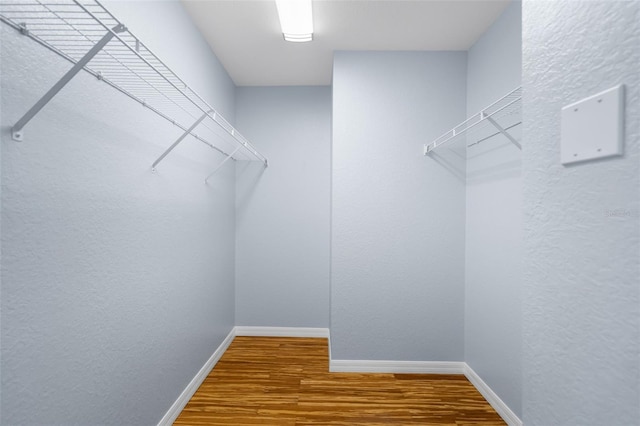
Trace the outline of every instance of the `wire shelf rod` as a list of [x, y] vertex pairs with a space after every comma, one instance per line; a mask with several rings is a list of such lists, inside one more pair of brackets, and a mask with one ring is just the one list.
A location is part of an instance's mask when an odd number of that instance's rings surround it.
[[[100, 76], [98, 73], [85, 66], [85, 70], [97, 78], [109, 85], [123, 94], [129, 97], [155, 113], [161, 117], [184, 131], [186, 127], [180, 124], [174, 119], [154, 107], [150, 105], [144, 100], [125, 90], [108, 79]], [[47, 48], [58, 54], [73, 64], [74, 64], [78, 61], [68, 55], [36, 37], [31, 36], [32, 39]], [[192, 135], [193, 137], [209, 147], [223, 155], [228, 155], [226, 152], [197, 135]], [[0, 20], [20, 31], [20, 26], [16, 25], [12, 22], [5, 19], [0, 14]]]
[[[168, 98], [167, 95], [154, 85], [147, 81], [142, 77], [135, 71], [131, 69], [128, 65], [120, 61], [120, 59], [114, 56], [108, 51], [102, 51], [107, 55], [114, 59], [118, 63], [120, 64], [132, 74], [139, 78], [142, 82], [146, 83], [150, 88], [156, 91], [160, 95]], [[180, 105], [174, 102], [175, 105], [183, 109]], [[186, 110], [185, 112], [189, 114]], [[117, 37], [117, 35], [114, 36]]]
[[[185, 93], [165, 76], [157, 70], [155, 66], [153, 65], [138, 52], [127, 43], [120, 37], [116, 33], [114, 35], [119, 41], [133, 52], [137, 56], [157, 72], [168, 82], [177, 90], [184, 95], [187, 99], [192, 100]], [[93, 17], [102, 25], [107, 29], [109, 28], [100, 20], [94, 17], [93, 13], [86, 8], [77, 0], [73, 0], [78, 6], [84, 10]], [[207, 111], [199, 105], [192, 101], [192, 103], [204, 113], [207, 113]], [[169, 68], [165, 66], [166, 70], [170, 70]], [[183, 87], [188, 87], [185, 83]], [[100, 4], [97, 0], [96, 4]], [[145, 45], [145, 49], [148, 50], [146, 47]], [[179, 78], [177, 79], [182, 82]], [[172, 74], [176, 74], [172, 72]]]
[[[481, 111], [475, 114], [454, 128], [455, 129], [462, 127], [470, 122], [479, 116], [481, 116], [496, 105], [505, 100], [511, 98], [513, 93], [520, 89], [518, 88], [496, 101]], [[491, 115], [499, 112], [510, 106], [521, 99], [517, 97], [495, 111], [491, 113]], [[470, 128], [479, 123], [475, 122], [467, 128]], [[449, 132], [444, 133], [441, 137], [449, 133]]]
[[[186, 127], [180, 124], [174, 119], [144, 101], [144, 100], [137, 97], [131, 93], [123, 89], [106, 78], [99, 79], [113, 88], [149, 109], [167, 121], [171, 123], [180, 129], [186, 131]], [[198, 135], [192, 134], [192, 136], [207, 146], [223, 155], [228, 155], [227, 153], [216, 146], [210, 143]], [[51, 46], [41, 42], [37, 38], [32, 39], [57, 53], [72, 63], [77, 62], [73, 59], [60, 51], [57, 51]], [[99, 75], [91, 69], [85, 68], [85, 70], [96, 77]], [[7, 23], [6, 21], [2, 20], [3, 22]]]
[[[155, 107], [173, 109], [192, 119], [198, 116], [194, 110], [204, 113], [213, 110], [214, 114], [202, 124], [219, 138], [219, 133], [206, 123], [211, 120], [249, 155], [267, 164], [267, 160], [232, 126], [225, 120], [197, 93], [182, 80], [144, 44], [128, 31], [117, 33], [111, 30], [114, 26], [121, 23], [97, 0], [66, 0], [56, 1], [40, 0], [12, 1], [0, 2], [0, 20], [68, 60], [75, 65], [82, 59], [87, 49], [91, 49], [105, 32], [111, 32], [119, 44], [108, 43], [83, 68], [99, 80], [103, 81], [159, 115], [183, 130], [189, 130], [169, 114]], [[223, 153], [224, 151], [207, 142], [200, 135], [190, 133], [198, 140]], [[235, 153], [241, 154], [242, 150]]]
[[[473, 115], [452, 129], [446, 132], [437, 138], [431, 143], [424, 146], [424, 154], [426, 155], [433, 150], [442, 145], [472, 130], [482, 124], [488, 122], [499, 131], [490, 137], [502, 134], [521, 150], [520, 143], [509, 134], [507, 130], [515, 126], [504, 128], [495, 120], [501, 117], [516, 113], [514, 109], [520, 105], [521, 97], [521, 86], [508, 93], [479, 112]], [[489, 137], [482, 139], [483, 141], [489, 139]], [[473, 143], [467, 146], [477, 145]]]

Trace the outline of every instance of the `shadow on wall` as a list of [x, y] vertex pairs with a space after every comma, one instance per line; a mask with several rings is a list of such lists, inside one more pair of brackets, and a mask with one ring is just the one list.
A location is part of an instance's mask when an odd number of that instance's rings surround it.
[[473, 146], [468, 149], [467, 184], [473, 184], [520, 177], [522, 165], [521, 158], [521, 151], [510, 142], [506, 141], [497, 141], [490, 143], [486, 142], [481, 146]]
[[267, 168], [261, 162], [249, 161], [240, 161], [236, 163], [236, 182], [237, 180], [236, 206], [238, 210], [238, 214], [241, 214], [249, 200], [250, 200], [258, 185], [257, 184]]
[[457, 147], [453, 148], [443, 147], [442, 148], [432, 151], [426, 156], [428, 160], [434, 161], [453, 175], [461, 182], [465, 183], [466, 175], [466, 160], [464, 151]]

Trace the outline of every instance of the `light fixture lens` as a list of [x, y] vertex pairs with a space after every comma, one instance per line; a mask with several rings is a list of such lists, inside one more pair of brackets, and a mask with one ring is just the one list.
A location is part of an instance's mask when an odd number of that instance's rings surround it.
[[313, 29], [312, 6], [311, 0], [276, 0], [276, 4], [280, 21], [282, 32], [285, 40], [293, 42], [307, 42], [313, 40]]
[[283, 33], [283, 36], [286, 41], [295, 42], [308, 42], [313, 40], [313, 34], [289, 34]]

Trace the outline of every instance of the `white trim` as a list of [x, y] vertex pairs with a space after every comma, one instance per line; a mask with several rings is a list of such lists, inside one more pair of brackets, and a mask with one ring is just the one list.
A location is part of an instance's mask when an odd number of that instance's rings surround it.
[[298, 337], [321, 338], [329, 338], [329, 328], [315, 328], [293, 327], [265, 327], [243, 326], [235, 326], [235, 336], [252, 336], [256, 337], [260, 336], [269, 337]]
[[399, 361], [377, 360], [336, 360], [330, 359], [330, 372], [359, 372], [382, 373], [405, 373], [428, 374], [464, 374], [465, 366], [464, 362], [414, 361]]
[[158, 426], [172, 425], [196, 391], [222, 356], [235, 337], [235, 328], [229, 332], [227, 336], [200, 370], [187, 386], [165, 414], [158, 424]]
[[464, 363], [465, 365], [464, 374], [467, 378], [483, 396], [501, 417], [509, 426], [522, 426], [523, 424], [516, 414], [503, 402], [468, 364]]

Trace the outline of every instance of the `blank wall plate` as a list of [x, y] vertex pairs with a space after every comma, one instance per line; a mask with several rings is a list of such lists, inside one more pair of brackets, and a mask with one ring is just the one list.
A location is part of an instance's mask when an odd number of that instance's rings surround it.
[[561, 108], [561, 160], [562, 164], [568, 164], [605, 157], [623, 155], [624, 97], [624, 85], [620, 85]]

